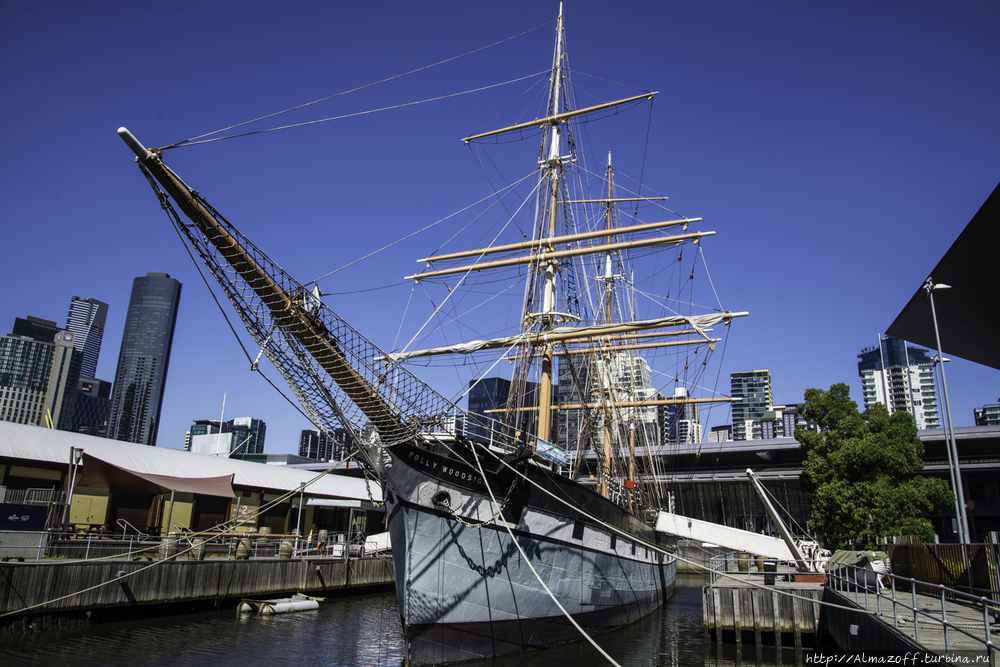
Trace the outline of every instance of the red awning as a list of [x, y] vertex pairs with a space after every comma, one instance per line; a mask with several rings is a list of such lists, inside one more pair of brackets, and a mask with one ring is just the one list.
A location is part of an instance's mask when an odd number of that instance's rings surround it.
[[194, 478], [188, 477], [178, 477], [140, 472], [123, 468], [84, 453], [77, 483], [82, 486], [149, 493], [162, 493], [170, 491], [231, 498], [236, 496], [232, 488], [233, 475]]

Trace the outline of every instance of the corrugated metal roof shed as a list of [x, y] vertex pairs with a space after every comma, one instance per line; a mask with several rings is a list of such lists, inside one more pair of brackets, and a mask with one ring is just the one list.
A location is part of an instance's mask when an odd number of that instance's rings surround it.
[[[7, 422], [0, 422], [0, 457], [57, 464], [68, 466], [72, 447], [81, 448], [88, 454], [125, 469], [151, 474], [194, 478], [234, 475], [233, 486], [282, 492], [298, 489], [301, 483], [310, 483], [305, 494], [315, 497], [344, 498], [366, 501], [370, 498], [364, 480], [340, 475], [324, 475], [316, 481], [317, 473], [280, 466], [261, 464], [143, 445]], [[377, 502], [382, 500], [380, 485], [371, 481], [371, 495]]]

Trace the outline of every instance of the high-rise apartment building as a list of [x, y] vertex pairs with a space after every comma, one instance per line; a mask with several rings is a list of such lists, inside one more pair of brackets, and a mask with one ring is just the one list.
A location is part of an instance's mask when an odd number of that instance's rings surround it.
[[770, 374], [768, 370], [755, 370], [751, 371], [731, 373], [731, 389], [733, 420], [733, 439], [737, 441], [763, 438], [763, 426], [761, 421], [765, 413], [772, 409], [772, 395]]
[[[71, 430], [75, 407], [80, 368], [80, 354], [73, 348], [73, 333], [57, 329], [50, 343], [22, 335], [0, 336], [0, 420]], [[47, 321], [28, 318], [42, 322]]]
[[[698, 443], [702, 442], [702, 427], [699, 422], [697, 403], [682, 403], [680, 404], [669, 404], [661, 407], [661, 427], [665, 444], [672, 445]], [[674, 391], [674, 399], [688, 398], [687, 388], [677, 387]]]
[[102, 339], [107, 316], [108, 305], [95, 299], [73, 296], [69, 307], [66, 329], [74, 333], [74, 344], [77, 350], [82, 353], [81, 376], [88, 378], [95, 378]]
[[887, 336], [879, 336], [879, 345], [861, 350], [858, 367], [861, 379], [865, 410], [881, 402], [891, 414], [901, 410], [909, 412], [914, 418], [918, 429], [939, 428], [941, 424], [932, 359], [927, 350], [906, 345], [905, 341]]
[[301, 431], [299, 445], [299, 456], [320, 461], [335, 461], [342, 460], [346, 457], [353, 442], [350, 436], [345, 429], [337, 428], [329, 438], [322, 431], [314, 429]]
[[222, 456], [256, 454], [263, 454], [266, 431], [266, 423], [262, 420], [245, 416], [220, 423], [218, 420], [196, 419], [186, 435], [185, 450], [204, 455]]
[[[470, 381], [468, 396], [468, 416], [464, 424], [455, 424], [469, 436], [486, 441], [490, 440], [495, 422], [503, 423], [505, 419], [504, 412], [496, 412], [506, 408], [514, 385], [512, 381], [498, 377]], [[534, 433], [536, 420], [536, 411], [522, 410], [514, 412], [512, 426], [522, 433]], [[537, 383], [527, 383], [525, 394], [525, 405], [533, 405], [536, 401]], [[553, 419], [552, 430], [548, 439], [557, 431], [558, 425]], [[557, 397], [557, 386], [552, 386], [553, 400]]]
[[244, 454], [263, 454], [264, 446], [266, 431], [266, 423], [262, 420], [249, 417], [243, 417], [234, 419], [227, 423], [229, 428], [234, 434], [233, 453]]
[[107, 438], [155, 446], [169, 358], [182, 284], [165, 273], [149, 273], [144, 277], [138, 277], [134, 281], [128, 309], [109, 410]]
[[[631, 403], [657, 398], [658, 394], [652, 385], [652, 373], [647, 361], [626, 352], [612, 352], [605, 354], [568, 355], [559, 361], [557, 394], [559, 406], [588, 404]], [[570, 450], [590, 447], [604, 438], [605, 411], [598, 409], [563, 409], [559, 411], [558, 421], [559, 427], [558, 440], [561, 447]], [[661, 444], [661, 423], [665, 418], [657, 406], [643, 407], [616, 407], [613, 419], [622, 428], [635, 428], [635, 441], [638, 446], [655, 446]]]
[[983, 426], [1000, 425], [1000, 402], [993, 404], [987, 404], [980, 408], [974, 408], [974, 417], [976, 426]]
[[302, 430], [300, 434], [299, 449], [299, 456], [315, 460], [328, 460], [332, 459], [333, 443], [322, 431], [316, 429], [310, 430]]
[[[641, 357], [637, 357], [627, 352], [618, 352], [598, 356], [595, 365], [596, 374], [592, 376], [591, 390], [603, 401], [620, 402], [634, 402], [655, 399], [656, 392], [652, 386], [652, 373], [647, 361]], [[656, 406], [618, 408], [615, 418], [626, 425], [633, 425], [644, 432], [641, 444], [649, 446], [659, 444], [660, 438]]]
[[505, 408], [509, 397], [511, 381], [498, 377], [478, 379], [470, 382], [470, 389], [468, 393], [468, 404], [469, 418], [466, 424], [467, 434], [480, 440], [489, 441], [492, 421], [503, 421], [504, 415], [493, 411]]

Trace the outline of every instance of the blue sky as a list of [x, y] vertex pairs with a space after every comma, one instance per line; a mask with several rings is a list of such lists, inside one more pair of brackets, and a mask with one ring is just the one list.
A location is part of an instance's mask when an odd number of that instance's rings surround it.
[[[776, 403], [801, 401], [805, 389], [846, 381], [860, 400], [856, 355], [884, 331], [1000, 180], [1000, 40], [1000, 6], [995, 2], [679, 3], [578, 1], [565, 7], [570, 60], [580, 82], [600, 95], [602, 78], [661, 93], [650, 111], [636, 116], [645, 153], [644, 180], [671, 197], [670, 207], [705, 221], [719, 235], [711, 241], [713, 279], [725, 306], [752, 314], [734, 326], [721, 371], [770, 369]], [[93, 297], [111, 304], [98, 375], [112, 381], [132, 279], [149, 271], [167, 272], [184, 284], [158, 443], [178, 449], [193, 418], [217, 418], [225, 392], [227, 417], [252, 415], [268, 422], [267, 452], [293, 452], [305, 420], [253, 374], [115, 129], [124, 124], [149, 147], [171, 143], [428, 65], [547, 24], [525, 36], [433, 69], [305, 109], [262, 126], [327, 117], [458, 92], [538, 72], [549, 65], [557, 4], [515, 0], [502, 3], [28, 2], [0, 1], [0, 133], [0, 193], [4, 206], [0, 326], [8, 333], [15, 317], [32, 315], [64, 323], [71, 295]], [[477, 200], [489, 191], [461, 138], [485, 125], [517, 92], [508, 87], [359, 118], [171, 151], [167, 162], [291, 273], [304, 280], [326, 273]], [[327, 303], [376, 342], [391, 348], [409, 291], [402, 289], [327, 297]], [[324, 292], [346, 292], [398, 282], [434, 244], [417, 239], [323, 281]], [[956, 359], [947, 368], [955, 424], [972, 425], [972, 408], [1000, 399], [1000, 372]], [[635, 163], [643, 154], [624, 152], [621, 161]]]

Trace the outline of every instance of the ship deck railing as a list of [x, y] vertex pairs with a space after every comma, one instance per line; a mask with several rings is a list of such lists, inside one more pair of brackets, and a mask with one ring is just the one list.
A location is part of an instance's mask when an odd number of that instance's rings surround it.
[[16, 533], [16, 546], [12, 532], [0, 537], [0, 561], [36, 561], [112, 559], [131, 560], [155, 560], [176, 558], [193, 560], [216, 559], [268, 559], [307, 558], [340, 559], [375, 558], [381, 555], [366, 553], [363, 541], [356, 533], [350, 541], [346, 532], [321, 531], [311, 537], [301, 537], [295, 534], [282, 534], [255, 532], [198, 532], [179, 530], [160, 536], [137, 533], [114, 533], [99, 527], [81, 524], [68, 531], [28, 531]]

